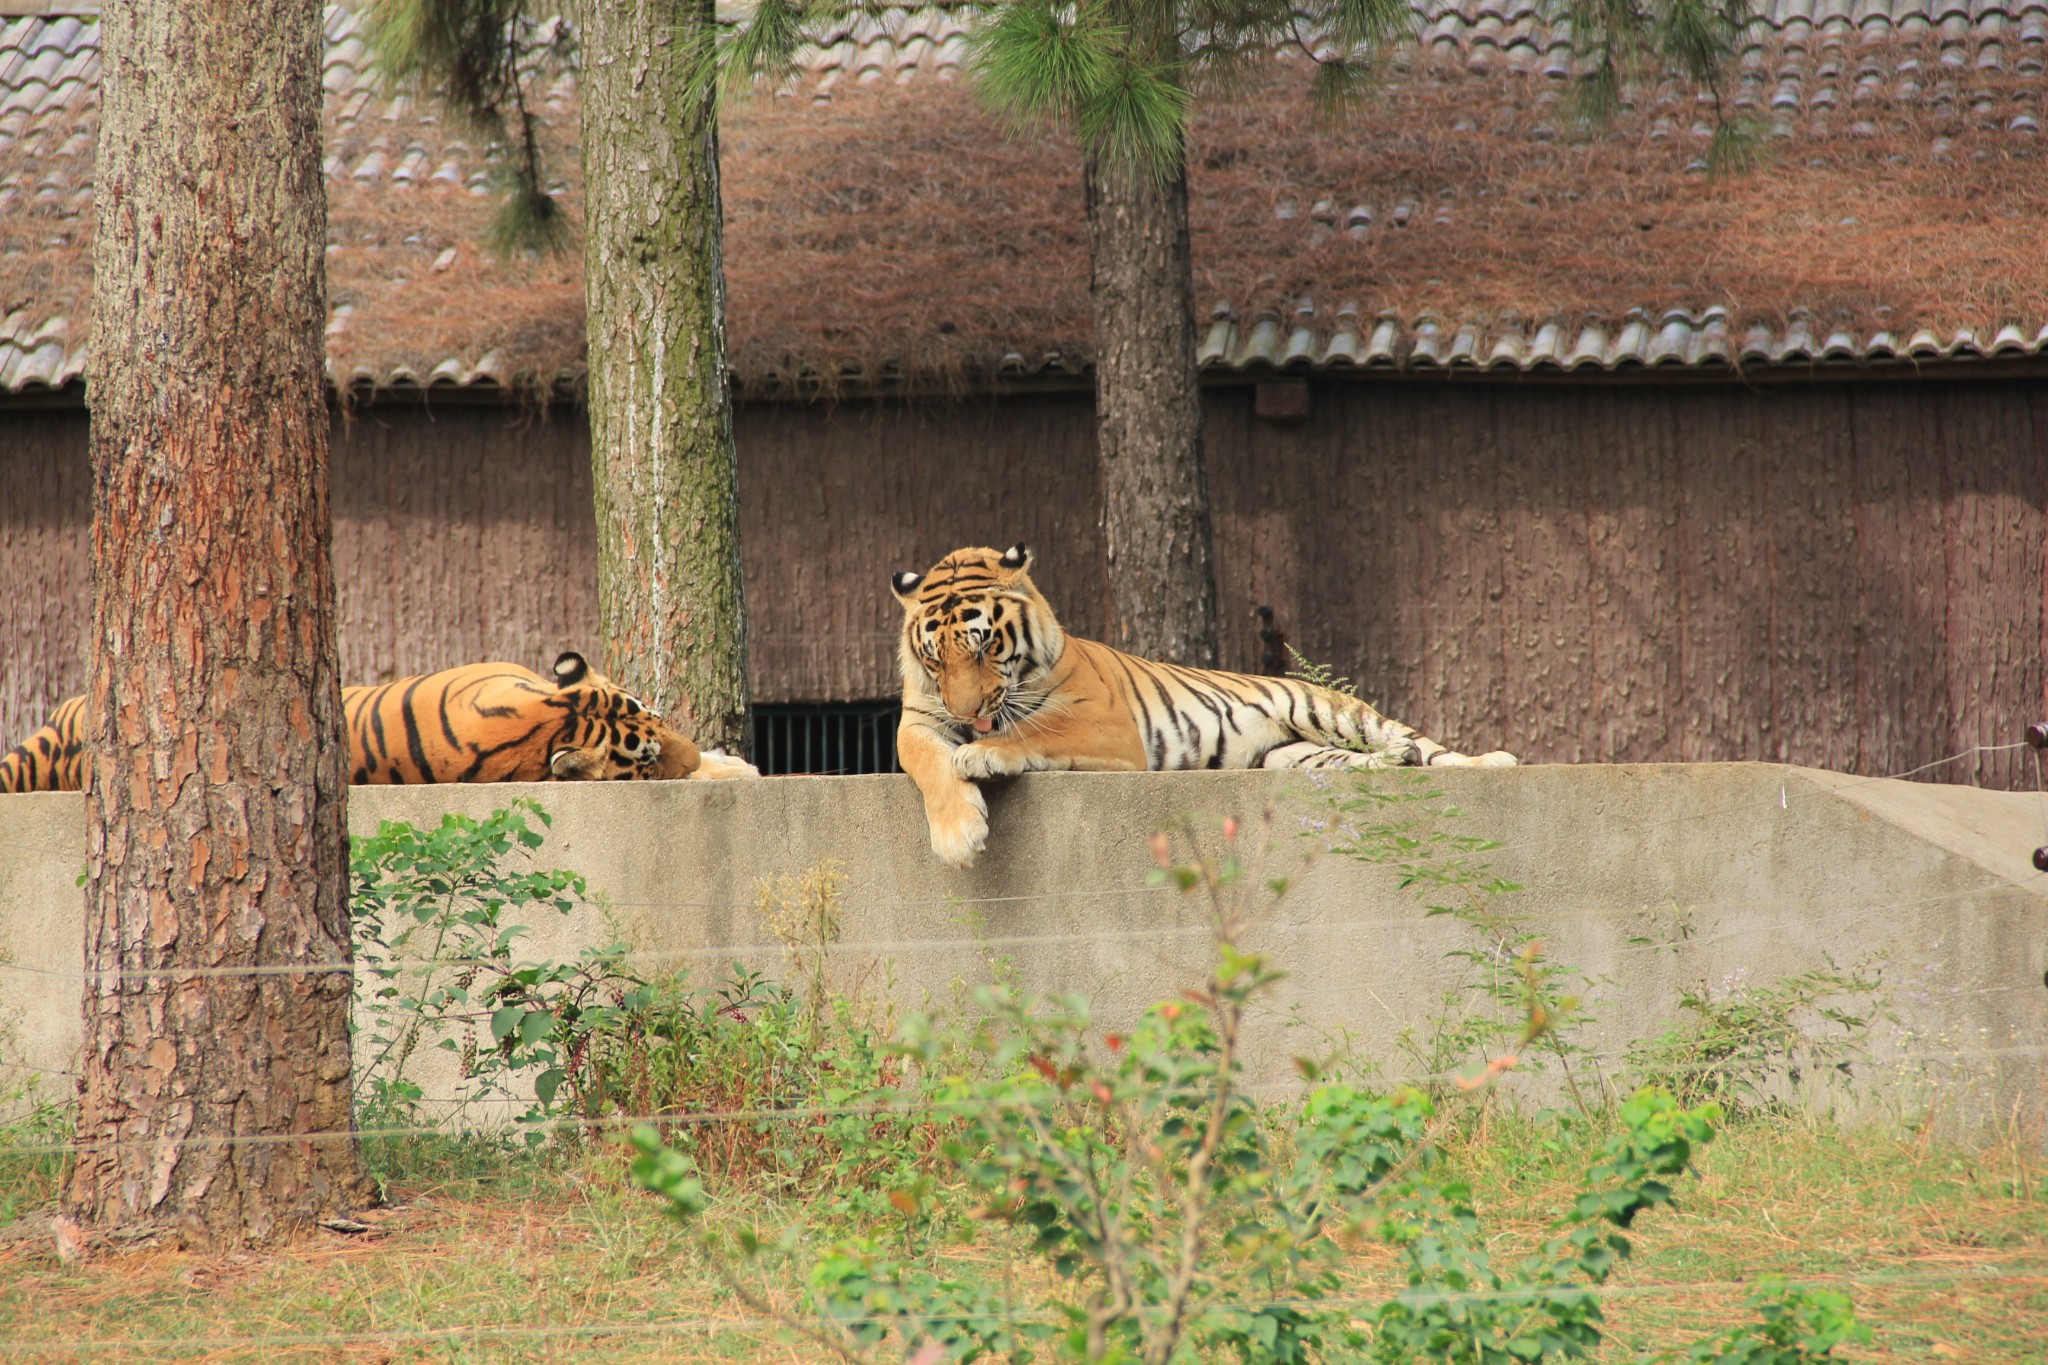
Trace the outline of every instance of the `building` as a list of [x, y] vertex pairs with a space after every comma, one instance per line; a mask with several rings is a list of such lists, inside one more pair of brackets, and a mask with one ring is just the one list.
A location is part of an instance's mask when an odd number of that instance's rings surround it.
[[[1355, 678], [1384, 709], [1458, 746], [1509, 747], [1538, 762], [1777, 759], [1878, 774], [2009, 741], [2048, 709], [2043, 664], [2048, 484], [2048, 177], [2041, 174], [2048, 0], [1767, 0], [1725, 104], [1756, 122], [1762, 165], [1736, 176], [1704, 173], [1712, 103], [1672, 81], [1638, 84], [1613, 127], [1587, 130], [1570, 117], [1571, 47], [1523, 0], [1463, 0], [1424, 9], [1380, 100], [1343, 128], [1317, 126], [1299, 98], [1300, 64], [1279, 63], [1264, 87], [1204, 106], [1190, 165], [1218, 570], [1229, 665], [1259, 666], [1259, 605], [1294, 648]], [[756, 694], [768, 717], [872, 727], [893, 693], [896, 608], [883, 579], [963, 543], [1033, 543], [1043, 586], [1078, 633], [1099, 631], [1106, 610], [1094, 468], [1085, 246], [1074, 147], [1060, 136], [1006, 137], [964, 88], [963, 10], [909, 6], [857, 24], [815, 55], [799, 88], [735, 106], [723, 132], [732, 347]], [[581, 260], [493, 260], [478, 247], [492, 154], [427, 104], [379, 88], [350, 10], [329, 7], [327, 65], [336, 545], [345, 676], [362, 682], [488, 656], [538, 663], [596, 633], [587, 435], [581, 416]], [[84, 395], [97, 21], [87, 12], [0, 17], [0, 716], [0, 734], [21, 734], [84, 679], [88, 509]], [[535, 71], [563, 200], [577, 202], [575, 75]], [[1929, 775], [2031, 786], [2023, 753], [1972, 754]], [[0, 0], [0, 12], [67, 8], [58, 0]], [[837, 751], [798, 766], [865, 766]]]

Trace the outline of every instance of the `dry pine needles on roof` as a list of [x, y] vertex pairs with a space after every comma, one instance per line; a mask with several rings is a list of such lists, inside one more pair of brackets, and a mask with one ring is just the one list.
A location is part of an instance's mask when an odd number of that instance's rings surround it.
[[[2048, 317], [2048, 186], [2041, 135], [2010, 130], [2015, 114], [2038, 114], [2042, 79], [1998, 71], [1954, 72], [1946, 98], [1899, 101], [1878, 90], [1856, 92], [1844, 109], [1793, 115], [1755, 170], [1712, 180], [1702, 173], [1707, 109], [1675, 86], [1645, 95], [1611, 129], [1585, 130], [1571, 121], [1562, 82], [1516, 73], [1471, 74], [1418, 64], [1342, 127], [1317, 126], [1301, 94], [1306, 74], [1288, 67], [1200, 108], [1190, 152], [1198, 306], [1306, 318], [1327, 333], [1346, 304], [1359, 315], [1522, 324], [1725, 307], [1732, 332], [1808, 314], [1817, 331], [1990, 333], [2010, 322], [2032, 335]], [[1007, 136], [963, 84], [920, 79], [737, 101], [722, 134], [731, 361], [744, 393], [827, 393], [877, 384], [944, 393], [974, 387], [1006, 368], [1085, 365], [1092, 331], [1077, 147], [1057, 130]], [[543, 393], [583, 370], [581, 256], [493, 259], [478, 245], [494, 201], [462, 186], [337, 179], [330, 186], [331, 363], [338, 377], [427, 376], [448, 359]], [[43, 206], [0, 218], [0, 305], [69, 318], [73, 343], [85, 324], [89, 221]], [[573, 219], [580, 199], [573, 98], [550, 102], [549, 155]], [[446, 141], [432, 114], [411, 112], [374, 130], [393, 147]]]

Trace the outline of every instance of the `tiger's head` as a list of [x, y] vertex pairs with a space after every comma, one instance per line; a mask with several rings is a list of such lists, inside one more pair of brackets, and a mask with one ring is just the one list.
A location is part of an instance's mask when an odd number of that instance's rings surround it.
[[1051, 609], [1027, 575], [1033, 556], [1021, 543], [1002, 552], [987, 548], [957, 549], [924, 574], [907, 571], [893, 575], [890, 584], [907, 611], [900, 653], [906, 688], [938, 699], [952, 723], [985, 735], [1012, 725], [1033, 709], [1039, 684], [1064, 652], [1065, 637]]
[[691, 776], [703, 761], [696, 745], [639, 700], [592, 670], [581, 655], [572, 651], [561, 653], [552, 668], [557, 690], [547, 703], [561, 713], [562, 722], [549, 742], [548, 766], [556, 780], [682, 779]]

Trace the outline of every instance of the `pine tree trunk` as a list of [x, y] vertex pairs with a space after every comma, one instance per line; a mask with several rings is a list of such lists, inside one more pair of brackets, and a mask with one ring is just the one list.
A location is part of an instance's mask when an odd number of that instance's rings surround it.
[[585, 8], [582, 84], [591, 429], [599, 558], [599, 610], [605, 671], [702, 744], [744, 754], [750, 738], [746, 627], [737, 514], [737, 474], [725, 370], [724, 289], [715, 114], [709, 100], [688, 96], [689, 63], [714, 22], [713, 0], [621, 0]]
[[1084, 186], [1090, 243], [1099, 445], [1113, 643], [1128, 652], [1192, 666], [1215, 667], [1218, 648], [1209, 505], [1202, 441], [1185, 168], [1164, 179], [1142, 168], [1090, 155], [1085, 166]]
[[306, 0], [247, 0], [234, 6], [139, 0], [104, 9], [90, 376], [94, 587], [85, 952], [84, 1033], [77, 1159], [64, 1196], [68, 1227], [218, 1246], [274, 1241], [365, 1197], [350, 1108], [349, 974], [315, 969], [349, 962], [345, 777], [334, 631], [323, 366], [325, 195], [320, 169], [320, 9]]

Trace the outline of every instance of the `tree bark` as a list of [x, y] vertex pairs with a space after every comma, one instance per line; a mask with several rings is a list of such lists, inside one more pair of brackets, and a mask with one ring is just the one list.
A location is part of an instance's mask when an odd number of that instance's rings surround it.
[[90, 367], [94, 608], [88, 715], [86, 962], [79, 1152], [65, 1192], [66, 1242], [93, 1229], [215, 1246], [269, 1242], [366, 1196], [351, 1114], [348, 960], [346, 785], [335, 646], [323, 370], [325, 191], [320, 170], [320, 8], [306, 0], [251, 0], [232, 6], [137, 0], [104, 9]]
[[711, 100], [688, 93], [690, 66], [716, 21], [712, 0], [621, 0], [585, 8], [582, 84], [591, 427], [597, 524], [600, 633], [606, 672], [704, 745], [744, 754], [750, 740], [746, 626], [737, 513], [737, 472], [726, 378], [725, 305], [715, 111]]
[[1165, 178], [1139, 165], [1090, 154], [1084, 172], [1096, 354], [1096, 396], [1113, 644], [1142, 656], [1199, 667], [1216, 667], [1218, 645], [1209, 504], [1202, 439], [1185, 166]]

